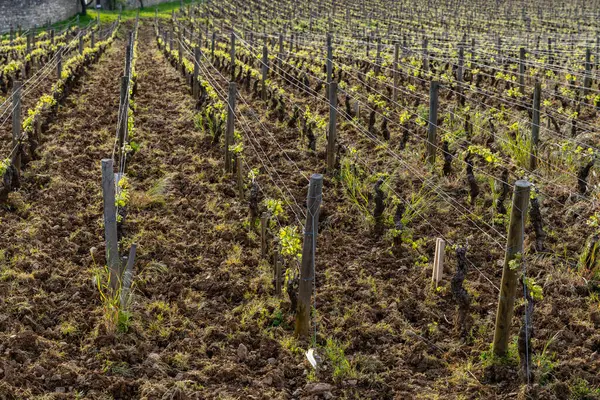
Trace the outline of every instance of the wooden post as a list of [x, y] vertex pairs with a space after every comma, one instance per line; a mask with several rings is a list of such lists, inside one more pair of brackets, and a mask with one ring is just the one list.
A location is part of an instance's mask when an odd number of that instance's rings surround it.
[[79, 54], [83, 54], [84, 43], [83, 40], [83, 33], [80, 33], [79, 37], [79, 41], [78, 46]]
[[589, 48], [586, 49], [585, 62], [584, 85], [584, 102], [587, 102], [586, 96], [587, 96], [591, 87], [592, 80], [591, 77], [591, 70], [592, 66], [591, 61], [591, 52]]
[[439, 82], [433, 80], [430, 85], [430, 96], [429, 119], [427, 147], [427, 159], [428, 163], [432, 165], [435, 163], [436, 155], [436, 139], [437, 125], [438, 103], [439, 86]]
[[211, 57], [214, 58], [215, 45], [216, 37], [216, 32], [214, 32], [212, 33], [211, 50]]
[[332, 80], [333, 69], [332, 62], [332, 38], [331, 34], [328, 33], [326, 38], [327, 44], [326, 43], [327, 49], [326, 69], [327, 73], [327, 84], [330, 84]]
[[337, 139], [336, 129], [337, 115], [337, 82], [333, 81], [329, 83], [329, 107], [330, 111], [329, 116], [329, 128], [328, 132], [327, 155], [327, 173], [331, 175], [334, 171], [335, 165], [336, 143]]
[[113, 295], [116, 294], [120, 281], [120, 274], [121, 270], [118, 249], [116, 209], [115, 200], [115, 186], [113, 164], [113, 159], [102, 159], [102, 182], [104, 210], [104, 220], [106, 247], [106, 263], [109, 269], [110, 277], [110, 288]]
[[436, 245], [435, 249], [433, 269], [432, 280], [436, 289], [443, 276], [443, 267], [445, 255], [445, 241], [440, 238], [436, 238]]
[[260, 222], [261, 226], [261, 256], [264, 260], [265, 259], [267, 254], [267, 243], [266, 239], [267, 231], [267, 227], [269, 216], [268, 212], [264, 212], [261, 216]]
[[57, 75], [58, 79], [60, 79], [62, 74], [62, 48], [59, 48], [57, 52]]
[[279, 36], [279, 46], [278, 65], [280, 70], [282, 70], [283, 66], [283, 62], [284, 42], [284, 38], [283, 34], [280, 33]]
[[395, 43], [394, 50], [393, 74], [393, 89], [392, 100], [395, 104], [396, 103], [398, 99], [399, 74], [398, 73], [399, 50], [399, 43]]
[[199, 70], [199, 64], [201, 55], [201, 51], [199, 46], [195, 47], [194, 54], [194, 67], [192, 87], [192, 92], [194, 99], [198, 100], [199, 96], [199, 91], [200, 93], [199, 86], [200, 84], [198, 80]]
[[524, 228], [529, 202], [531, 184], [525, 180], [518, 180], [515, 184], [515, 188], [513, 196], [513, 202], [504, 263], [500, 295], [498, 305], [493, 346], [494, 355], [501, 357], [506, 355], [510, 338], [510, 330], [514, 309], [514, 304], [519, 271], [512, 269], [510, 264], [517, 256], [523, 252]]
[[231, 35], [231, 40], [230, 38], [231, 44], [230, 54], [231, 62], [231, 82], [235, 81], [235, 62], [236, 58], [235, 45], [235, 34], [232, 28]]
[[381, 39], [379, 38], [378, 37], [376, 51], [375, 70], [375, 74], [378, 75], [380, 74], [381, 69], [380, 64], [381, 66]]
[[[13, 81], [13, 89], [12, 103], [13, 107], [12, 118], [12, 147], [14, 148], [18, 146], [20, 142], [21, 136], [21, 119], [22, 115], [21, 110], [22, 81]], [[15, 168], [20, 172], [21, 166], [21, 154], [20, 149], [17, 148], [13, 159]]]
[[28, 34], [26, 40], [27, 40], [26, 49], [26, 54], [29, 54], [31, 51], [31, 34]]
[[525, 48], [521, 47], [520, 49], [519, 60], [519, 89], [521, 94], [525, 94]]
[[266, 82], [268, 74], [268, 50], [266, 44], [263, 45], [262, 66], [262, 88], [261, 97], [263, 100], [267, 100], [266, 86]]
[[130, 76], [131, 65], [132, 57], [131, 58], [132, 52], [132, 45], [130, 42], [126, 47], [126, 54], [125, 71], [124, 75], [128, 77]]
[[273, 252], [274, 262], [273, 260], [274, 266], [275, 292], [276, 296], [280, 296], [282, 292], [282, 269], [279, 246], [275, 246]]
[[533, 102], [532, 115], [532, 131], [530, 155], [530, 171], [534, 171], [536, 168], [539, 137], [540, 127], [540, 111], [541, 89], [541, 85], [538, 81], [535, 85]]
[[179, 30], [178, 33], [178, 65], [181, 66], [183, 65], [182, 58], [183, 60], [183, 54], [182, 35], [181, 30]]
[[236, 101], [237, 87], [235, 82], [229, 82], [228, 103], [228, 107], [227, 120], [225, 140], [225, 172], [232, 172], [232, 162], [231, 153], [229, 147], [233, 145], [234, 127], [235, 117]]
[[429, 72], [429, 64], [428, 45], [428, 39], [424, 38], [426, 39], [423, 39], [423, 55], [422, 68], [425, 73]]
[[96, 32], [92, 31], [91, 36], [91, 48], [95, 48], [95, 33]]
[[464, 104], [464, 89], [463, 85], [464, 77], [464, 48], [462, 44], [459, 47], [459, 52], [458, 57], [459, 55], [457, 70], [457, 80], [458, 102], [460, 104]]
[[127, 103], [128, 88], [129, 80], [129, 76], [121, 76], [120, 97], [119, 124], [118, 130], [118, 134], [119, 154], [121, 158], [122, 152], [125, 141], [126, 136], [126, 132], [128, 124], [128, 110], [129, 106]]
[[55, 37], [55, 32], [53, 28], [51, 31], [50, 29], [50, 42], [52, 46], [54, 45]]
[[322, 195], [323, 175], [314, 173], [311, 177], [307, 199], [307, 210], [305, 230], [304, 234], [299, 287], [297, 311], [295, 325], [295, 335], [302, 337], [308, 336], [310, 327], [311, 301], [312, 291], [316, 272], [315, 263], [316, 241], [318, 233], [318, 228], [319, 214]]

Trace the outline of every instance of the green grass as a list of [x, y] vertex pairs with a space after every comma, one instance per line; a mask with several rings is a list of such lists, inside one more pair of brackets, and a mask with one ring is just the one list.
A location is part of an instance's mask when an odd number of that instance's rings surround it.
[[[154, 6], [145, 7], [144, 9], [140, 9], [140, 18], [154, 18], [155, 14], [155, 10], [158, 10], [158, 18], [169, 18], [173, 10], [177, 11], [180, 7], [180, 1], [174, 1], [172, 2], [164, 3]], [[103, 10], [99, 10], [101, 24], [114, 22], [119, 17], [119, 10]], [[85, 16], [80, 16], [79, 26], [84, 26], [96, 18], [97, 11], [93, 8], [90, 8]], [[128, 20], [133, 19], [136, 17], [138, 9], [124, 9], [121, 14], [122, 20]], [[199, 0], [183, 0], [184, 5], [199, 3]]]

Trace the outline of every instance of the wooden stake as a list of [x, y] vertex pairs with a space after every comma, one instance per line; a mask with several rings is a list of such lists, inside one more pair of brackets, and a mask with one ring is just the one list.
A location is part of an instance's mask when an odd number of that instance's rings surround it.
[[328, 32], [326, 42], [327, 40], [327, 57], [326, 62], [327, 80], [327, 84], [330, 84], [332, 80], [333, 69], [332, 62], [332, 36]]
[[534, 171], [536, 168], [539, 137], [540, 127], [540, 111], [541, 89], [541, 84], [537, 81], [535, 85], [533, 102], [532, 117], [532, 132], [530, 154], [530, 171]]
[[329, 85], [329, 106], [330, 110], [329, 117], [328, 144], [327, 142], [327, 173], [331, 175], [334, 171], [335, 165], [336, 143], [337, 137], [336, 129], [337, 115], [337, 82], [333, 81]]
[[432, 165], [435, 164], [436, 154], [436, 139], [437, 125], [438, 103], [439, 86], [439, 82], [433, 80], [430, 85], [430, 96], [429, 119], [428, 133], [427, 148], [427, 159], [428, 163]]
[[235, 61], [236, 57], [235, 46], [235, 34], [233, 30], [231, 32], [231, 39], [230, 37], [231, 45], [230, 51], [231, 65], [231, 82], [235, 81]]
[[457, 79], [458, 103], [463, 105], [464, 101], [464, 89], [463, 85], [464, 77], [464, 48], [461, 43], [459, 47], [459, 57], [457, 71]]
[[119, 151], [120, 159], [123, 155], [123, 147], [125, 143], [126, 137], [126, 132], [128, 124], [128, 110], [129, 106], [127, 103], [127, 96], [129, 80], [128, 76], [121, 76], [120, 97], [120, 103], [119, 118], [120, 124], [118, 128], [118, 137]]
[[194, 99], [198, 100], [199, 96], [199, 86], [200, 84], [198, 80], [199, 70], [199, 64], [201, 55], [201, 51], [199, 46], [195, 47], [194, 54], [194, 67], [192, 87], [192, 92]]
[[120, 263], [118, 251], [117, 226], [115, 199], [115, 185], [112, 159], [102, 159], [102, 185], [103, 191], [104, 213], [105, 238], [106, 242], [106, 261], [110, 274], [110, 288], [115, 295], [120, 282]]
[[503, 271], [500, 295], [498, 305], [493, 346], [494, 355], [501, 357], [505, 356], [507, 352], [510, 339], [510, 331], [514, 309], [514, 304], [518, 278], [518, 271], [512, 269], [510, 263], [517, 258], [517, 255], [523, 253], [524, 228], [529, 202], [530, 190], [531, 184], [525, 180], [518, 180], [515, 184], [509, 229]]
[[394, 50], [393, 74], [393, 91], [392, 98], [393, 102], [397, 102], [398, 98], [399, 75], [398, 71], [399, 51], [399, 43], [395, 43]]
[[262, 66], [262, 91], [261, 95], [262, 99], [266, 101], [267, 99], [266, 86], [266, 82], [268, 75], [268, 68], [269, 70], [268, 63], [269, 63], [268, 58], [268, 50], [266, 44], [263, 45]]
[[20, 172], [21, 166], [21, 153], [18, 147], [20, 142], [21, 136], [21, 122], [22, 116], [21, 107], [22, 81], [13, 81], [13, 89], [12, 103], [13, 107], [12, 120], [12, 146], [13, 148], [17, 147], [13, 158], [14, 162], [13, 163], [18, 172]]
[[233, 144], [234, 132], [235, 117], [236, 101], [237, 87], [235, 82], [229, 82], [228, 103], [228, 107], [227, 120], [225, 140], [225, 156], [224, 160], [225, 164], [225, 171], [228, 173], [232, 172], [232, 163], [231, 152], [229, 148]]
[[57, 52], [57, 75], [58, 79], [60, 79], [62, 74], [62, 48], [59, 48]]
[[445, 255], [445, 242], [442, 238], [437, 238], [436, 243], [433, 268], [432, 281], [435, 285], [436, 289], [443, 276], [443, 267]]
[[525, 48], [521, 47], [520, 49], [519, 58], [519, 89], [521, 94], [524, 94], [525, 92]]
[[295, 325], [295, 335], [302, 337], [308, 336], [310, 327], [311, 299], [316, 270], [315, 264], [316, 241], [318, 233], [318, 228], [319, 214], [322, 195], [323, 175], [319, 174], [312, 174], [310, 181], [307, 202], [307, 212], [302, 255], [297, 309]]

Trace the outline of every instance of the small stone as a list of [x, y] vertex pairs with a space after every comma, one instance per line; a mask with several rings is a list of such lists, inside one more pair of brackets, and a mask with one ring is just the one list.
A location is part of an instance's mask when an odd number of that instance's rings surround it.
[[184, 377], [183, 373], [179, 373], [175, 376], [175, 380], [178, 381], [180, 381], [184, 379]]
[[334, 399], [332, 398], [334, 397], [333, 394], [331, 392], [324, 392], [323, 394], [323, 398], [326, 400]]
[[152, 364], [160, 362], [160, 355], [156, 353], [150, 353], [147, 358], [147, 362], [151, 363]]
[[270, 358], [267, 360], [268, 364], [272, 365], [276, 364], [276, 359], [274, 358]]
[[307, 395], [314, 395], [329, 392], [333, 389], [332, 385], [325, 383], [310, 383], [305, 386], [304, 391], [305, 391]]
[[247, 347], [243, 344], [240, 344], [237, 350], [237, 352], [238, 360], [243, 362], [244, 361], [247, 359], [248, 355], [248, 351]]
[[64, 393], [66, 392], [66, 388], [64, 387], [57, 387], [55, 390], [56, 393]]
[[302, 394], [302, 390], [303, 389], [299, 388], [295, 390], [292, 394], [293, 397], [298, 397]]
[[271, 386], [273, 382], [273, 380], [272, 376], [268, 376], [263, 379], [262, 383], [267, 386]]
[[355, 379], [351, 379], [353, 380], [348, 380], [347, 383], [349, 386], [356, 386], [357, 384], [357, 380]]

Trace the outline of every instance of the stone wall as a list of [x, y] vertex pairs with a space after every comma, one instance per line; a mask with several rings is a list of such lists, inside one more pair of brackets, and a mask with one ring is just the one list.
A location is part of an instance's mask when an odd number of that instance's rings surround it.
[[9, 31], [11, 25], [16, 29], [19, 25], [24, 29], [28, 29], [36, 25], [41, 26], [49, 22], [53, 23], [67, 19], [72, 17], [79, 12], [79, 0], [0, 0], [0, 32], [5, 32]]

